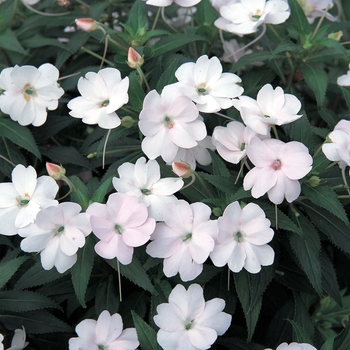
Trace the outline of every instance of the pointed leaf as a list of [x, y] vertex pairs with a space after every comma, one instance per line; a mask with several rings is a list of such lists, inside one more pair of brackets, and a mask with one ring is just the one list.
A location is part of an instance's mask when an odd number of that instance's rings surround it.
[[307, 343], [311, 344], [311, 341], [307, 334], [305, 332], [303, 328], [296, 322], [292, 320], [288, 319], [287, 319], [291, 324], [293, 328], [293, 331], [295, 335], [296, 341], [302, 343]]
[[165, 86], [177, 82], [177, 80], [175, 76], [175, 72], [179, 66], [179, 61], [178, 59], [174, 59], [169, 66], [168, 66], [160, 77], [157, 83], [156, 88], [157, 92], [160, 94]]
[[91, 201], [94, 202], [103, 203], [107, 192], [108, 192], [109, 188], [111, 185], [112, 181], [112, 177], [109, 178], [100, 184], [100, 185], [96, 191], [93, 195]]
[[136, 73], [136, 71], [133, 71], [129, 76], [129, 88], [128, 92], [129, 96], [129, 100], [132, 107], [136, 112], [140, 112], [142, 109], [143, 103], [144, 97], [145, 99], [145, 94], [138, 80]]
[[294, 318], [291, 322], [293, 327], [296, 340], [301, 343], [305, 342], [306, 343], [311, 343], [311, 340], [314, 339], [315, 327], [311, 320], [310, 314], [308, 309], [301, 297], [299, 293], [294, 293], [295, 307]]
[[134, 323], [137, 333], [138, 339], [140, 343], [141, 347], [142, 350], [159, 350], [161, 349], [157, 342], [157, 338], [156, 331], [151, 327], [140, 317], [132, 310], [131, 311], [131, 312]]
[[0, 33], [0, 48], [7, 50], [16, 52], [23, 55], [28, 55], [28, 53], [23, 47], [18, 40], [16, 34], [9, 28], [7, 28], [4, 32]]
[[298, 0], [289, 0], [288, 2], [290, 7], [291, 13], [290, 20], [291, 18], [292, 25], [295, 30], [305, 36], [312, 33], [311, 32], [312, 30], [303, 10], [297, 1]]
[[304, 111], [302, 111], [303, 117], [302, 117], [295, 121], [291, 124], [291, 129], [290, 136], [293, 141], [298, 141], [302, 143], [308, 148], [310, 153], [314, 152], [313, 151], [314, 146], [313, 141], [313, 136], [311, 130], [311, 126], [307, 117]]
[[145, 3], [140, 0], [136, 0], [133, 5], [130, 11], [127, 23], [135, 32], [136, 33], [138, 29], [145, 28], [148, 26], [148, 18]]
[[29, 258], [25, 256], [21, 256], [5, 262], [0, 263], [0, 289], [4, 287], [4, 286], [16, 272], [21, 265]]
[[323, 345], [320, 350], [333, 350], [334, 348], [333, 346], [335, 337], [333, 336], [331, 337], [329, 337]]
[[208, 150], [211, 156], [212, 160], [213, 174], [219, 176], [229, 177], [230, 175], [230, 173], [227, 167], [223, 161], [222, 158], [220, 158], [218, 154], [213, 151], [209, 149]]
[[71, 270], [72, 276], [72, 280], [75, 293], [80, 303], [84, 308], [86, 307], [85, 300], [85, 296], [90, 278], [93, 266], [94, 260], [94, 240], [92, 234], [86, 238], [86, 241], [84, 247], [78, 250], [77, 262], [73, 266]]

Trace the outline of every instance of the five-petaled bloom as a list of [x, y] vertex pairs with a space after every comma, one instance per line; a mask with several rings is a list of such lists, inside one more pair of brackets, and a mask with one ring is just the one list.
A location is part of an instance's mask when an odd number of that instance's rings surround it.
[[21, 243], [21, 250], [28, 252], [40, 252], [42, 265], [45, 270], [48, 270], [55, 266], [59, 273], [63, 273], [73, 266], [77, 260], [77, 250], [85, 245], [85, 237], [90, 234], [91, 228], [86, 213], [80, 213], [81, 207], [77, 203], [69, 202], [64, 202], [55, 206], [49, 207], [40, 211], [37, 216], [35, 224], [32, 224], [24, 228], [18, 229], [18, 234], [25, 239]]
[[184, 94], [194, 101], [199, 111], [207, 113], [216, 112], [222, 109], [226, 109], [232, 107], [232, 99], [241, 95], [244, 91], [242, 87], [237, 84], [241, 82], [241, 79], [236, 75], [232, 73], [222, 73], [222, 66], [218, 58], [215, 56], [209, 59], [207, 55], [204, 55], [199, 57], [196, 63], [192, 62], [188, 62], [183, 64], [176, 70], [175, 75], [179, 82], [174, 84], [180, 87]]
[[164, 205], [171, 202], [173, 203], [177, 201], [177, 199], [174, 195], [174, 193], [180, 190], [185, 182], [180, 178], [160, 178], [160, 167], [156, 160], [149, 160], [147, 163], [145, 158], [141, 157], [136, 161], [136, 165], [128, 162], [124, 163], [118, 168], [119, 178], [115, 177], [113, 179], [113, 186], [117, 191], [129, 195], [139, 197], [139, 202], [143, 202], [148, 208], [149, 216], [158, 221], [163, 220], [163, 213]]
[[229, 327], [231, 323], [232, 316], [222, 311], [225, 306], [225, 301], [217, 297], [206, 302], [203, 295], [203, 289], [197, 284], [191, 284], [187, 291], [183, 285], [178, 284], [171, 292], [169, 296], [169, 303], [163, 303], [157, 306], [157, 315], [154, 316], [154, 321], [160, 329], [157, 334], [157, 340], [163, 350], [179, 350], [188, 349], [193, 350], [210, 348], [217, 338], [217, 336], [225, 333]]
[[183, 200], [179, 200], [176, 204], [171, 203], [166, 205], [163, 212], [164, 222], [156, 224], [156, 228], [151, 237], [152, 242], [146, 248], [147, 253], [153, 257], [164, 258], [164, 274], [168, 277], [174, 276], [179, 272], [180, 278], [184, 281], [189, 281], [194, 279], [202, 272], [204, 263], [213, 249], [215, 244], [214, 240], [217, 234], [217, 220], [210, 220], [211, 211], [210, 207], [203, 203], [194, 203], [190, 204]]
[[[323, 16], [327, 8], [327, 11], [334, 5], [332, 0], [297, 0], [300, 5], [302, 8], [309, 22], [309, 23], [313, 23], [316, 17], [317, 18]], [[331, 21], [335, 21], [336, 19], [334, 16], [327, 12], [326, 12], [325, 17], [326, 18]]]
[[140, 114], [139, 127], [141, 132], [146, 136], [143, 140], [141, 146], [143, 151], [151, 160], [161, 156], [165, 162], [173, 162], [176, 156], [179, 148], [191, 148], [197, 146], [199, 141], [204, 139], [207, 134], [206, 128], [204, 123], [199, 117], [198, 110], [192, 101], [186, 96], [182, 92], [180, 88], [174, 85], [168, 85], [164, 87], [161, 96], [154, 90], [150, 91], [146, 96], [143, 103], [143, 108]]
[[197, 4], [202, 0], [142, 0], [147, 2], [145, 3], [148, 5], [149, 5], [161, 7], [165, 7], [169, 6], [174, 3], [182, 7], [190, 7], [195, 5]]
[[131, 350], [135, 350], [139, 345], [135, 328], [128, 328], [123, 330], [123, 322], [121, 316], [117, 313], [112, 315], [105, 309], [99, 316], [97, 320], [90, 319], [86, 319], [82, 321], [76, 326], [75, 330], [78, 336], [79, 337], [69, 338], [69, 350], [112, 350], [116, 349]]
[[88, 207], [87, 212], [90, 216], [90, 222], [94, 233], [100, 240], [95, 246], [96, 253], [102, 257], [108, 259], [116, 258], [124, 265], [131, 264], [134, 248], [145, 244], [149, 239], [155, 228], [155, 220], [148, 217], [148, 211], [146, 205], [139, 202], [137, 196], [129, 196], [123, 193], [114, 193], [109, 196], [106, 204], [93, 203]]
[[272, 0], [268, 1], [264, 0], [239, 0], [230, 2], [225, 6], [220, 6], [220, 13], [221, 17], [215, 21], [214, 25], [221, 29], [235, 34], [240, 36], [256, 32], [259, 26], [264, 23], [271, 24], [279, 24], [285, 22], [290, 15], [290, 9], [287, 1], [281, 0]]
[[[285, 342], [284, 342], [277, 347], [276, 350], [317, 350], [315, 347], [307, 343], [299, 343], [293, 342], [289, 344]], [[267, 348], [264, 350], [272, 350], [271, 348]]]
[[49, 176], [42, 176], [38, 178], [35, 169], [31, 166], [25, 167], [21, 164], [16, 166], [12, 172], [12, 183], [0, 183], [0, 234], [9, 235], [15, 235], [18, 229], [26, 226], [34, 222], [39, 211], [44, 208], [57, 205], [59, 203], [54, 199], [58, 190], [58, 186], [54, 179]]
[[59, 72], [57, 68], [51, 64], [47, 63], [37, 68], [29, 65], [3, 69], [0, 75], [0, 108], [3, 113], [9, 114], [12, 119], [20, 124], [25, 126], [31, 124], [35, 126], [40, 126], [45, 123], [47, 116], [47, 110], [55, 110], [58, 106], [58, 101], [64, 93], [64, 90], [58, 85], [57, 81], [59, 76]]
[[227, 264], [231, 271], [238, 272], [244, 268], [251, 273], [256, 273], [260, 272], [262, 266], [268, 266], [274, 263], [274, 251], [267, 243], [272, 240], [274, 233], [270, 226], [270, 222], [266, 217], [264, 212], [256, 203], [250, 203], [241, 208], [237, 201], [228, 205], [223, 214], [218, 220], [218, 232], [217, 241], [214, 250], [209, 254], [215, 266], [221, 267]]
[[259, 90], [256, 100], [247, 96], [241, 96], [237, 99], [233, 100], [233, 104], [236, 109], [240, 111], [241, 116], [244, 123], [257, 133], [263, 135], [268, 135], [271, 125], [282, 125], [293, 122], [303, 116], [297, 114], [302, 106], [300, 102], [294, 95], [288, 94], [284, 94], [282, 87], [273, 88], [270, 84], [266, 84]]
[[120, 70], [113, 68], [106, 68], [101, 70], [97, 73], [91, 72], [86, 73], [85, 78], [81, 77], [78, 82], [78, 89], [82, 96], [77, 97], [68, 102], [68, 106], [71, 110], [69, 113], [72, 117], [81, 118], [84, 123], [89, 124], [98, 124], [101, 128], [110, 129], [118, 127], [121, 123], [120, 117], [116, 114], [116, 110], [120, 108], [128, 102], [129, 77], [121, 78]]
[[247, 155], [250, 161], [256, 166], [246, 174], [243, 183], [244, 190], [252, 189], [251, 193], [254, 198], [259, 198], [267, 192], [270, 201], [276, 204], [281, 204], [284, 198], [290, 203], [297, 199], [301, 191], [301, 187], [298, 180], [307, 175], [311, 171], [313, 161], [306, 146], [299, 142], [293, 141], [286, 143], [276, 139], [269, 139], [261, 140], [255, 136], [247, 147]]

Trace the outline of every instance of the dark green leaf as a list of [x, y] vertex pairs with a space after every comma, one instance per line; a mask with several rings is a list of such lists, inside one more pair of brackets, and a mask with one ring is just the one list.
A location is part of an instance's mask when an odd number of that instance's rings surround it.
[[27, 51], [25, 50], [18, 40], [16, 34], [9, 28], [7, 28], [4, 32], [0, 33], [0, 48], [7, 50], [16, 52], [23, 55], [28, 55]]
[[341, 56], [341, 58], [344, 58], [348, 60], [348, 56], [347, 52], [345, 48], [341, 43], [336, 40], [328, 38], [322, 38], [322, 39], [317, 41], [317, 46], [325, 46], [332, 49], [333, 51], [339, 53]]
[[290, 17], [292, 25], [295, 30], [300, 33], [305, 37], [306, 35], [311, 34], [312, 29], [307, 19], [303, 10], [299, 4], [297, 0], [290, 0], [288, 1], [290, 8], [291, 12], [291, 16]]
[[347, 105], [350, 110], [350, 90], [348, 90], [348, 89], [344, 87], [340, 87], [341, 90], [345, 99]]
[[136, 112], [140, 112], [142, 109], [143, 103], [144, 97], [145, 99], [145, 94], [138, 80], [138, 78], [136, 74], [136, 71], [133, 71], [129, 76], [129, 82], [130, 80], [128, 94], [129, 92], [129, 98], [131, 105]]
[[328, 166], [330, 162], [325, 156], [323, 153], [324, 152], [320, 152], [315, 158], [314, 156], [313, 167], [311, 172], [318, 175], [320, 173]]
[[16, 272], [21, 265], [29, 258], [25, 256], [21, 256], [5, 262], [0, 263], [0, 272], [1, 270], [0, 277], [0, 288], [3, 288], [4, 286]]
[[322, 109], [318, 111], [321, 117], [328, 125], [331, 130], [333, 130], [336, 125], [339, 121], [339, 119], [337, 115], [332, 111], [327, 109]]
[[320, 251], [320, 239], [318, 233], [313, 226], [310, 221], [301, 214], [295, 219], [298, 221], [303, 232], [303, 236], [298, 235], [293, 233], [290, 236], [290, 243], [295, 254], [302, 268], [308, 277], [310, 281], [317, 293], [321, 296], [322, 294], [321, 274]]
[[89, 200], [90, 196], [87, 186], [83, 183], [79, 177], [75, 176], [72, 176], [69, 178], [75, 187], [75, 189], [71, 192], [70, 197], [72, 201], [78, 203], [81, 207], [84, 212], [87, 208], [89, 204]]
[[348, 322], [345, 328], [339, 335], [335, 338], [334, 345], [333, 349], [340, 350], [349, 350], [350, 348], [350, 322]]
[[6, 30], [9, 26], [9, 24], [16, 10], [17, 5], [16, 2], [10, 1], [6, 1], [8, 2], [2, 2], [0, 5], [0, 33]]
[[328, 78], [327, 74], [324, 69], [317, 66], [304, 63], [300, 67], [307, 85], [311, 88], [315, 95], [318, 107], [322, 107], [324, 102], [326, 92], [328, 83]]
[[296, 341], [303, 343], [311, 343], [311, 340], [314, 339], [315, 327], [311, 320], [308, 308], [307, 307], [301, 297], [299, 293], [294, 293], [295, 307], [294, 317], [293, 321], [289, 320], [292, 324], [295, 337]]
[[165, 70], [159, 79], [157, 83], [156, 88], [157, 91], [160, 95], [165, 86], [177, 82], [177, 80], [175, 76], [175, 72], [179, 66], [179, 62], [178, 59], [174, 59], [171, 63]]
[[139, 342], [140, 342], [141, 348], [143, 350], [159, 350], [161, 349], [157, 342], [157, 336], [155, 330], [152, 328], [140, 317], [132, 310], [131, 309], [132, 316], [136, 330]]
[[199, 2], [200, 3], [196, 6], [197, 10], [194, 16], [195, 19], [197, 23], [204, 26], [208, 26], [214, 23], [214, 21], [218, 18], [218, 14], [217, 12], [209, 1], [210, 0], [203, 0]]
[[349, 225], [349, 221], [346, 214], [344, 208], [337, 197], [336, 193], [329, 187], [321, 186], [312, 187], [307, 184], [303, 184], [302, 191], [307, 198], [313, 203], [327, 210], [340, 219], [347, 225]]
[[73, 266], [71, 270], [72, 276], [72, 280], [75, 293], [80, 303], [84, 308], [86, 307], [85, 300], [85, 296], [90, 278], [93, 266], [94, 260], [94, 241], [92, 235], [89, 236], [91, 237], [87, 237], [84, 247], [78, 250], [77, 262]]
[[119, 294], [117, 290], [118, 286], [117, 280], [111, 277], [101, 281], [96, 290], [95, 305], [96, 314], [100, 314], [102, 311], [107, 310], [112, 314], [117, 313], [120, 305], [120, 298]]
[[255, 343], [248, 343], [245, 341], [239, 338], [230, 338], [224, 337], [226, 338], [217, 338], [219, 339], [215, 342], [224, 346], [228, 349], [233, 350], [231, 349], [238, 350], [262, 350], [263, 346]]
[[[232, 177], [228, 177], [213, 175], [200, 172], [201, 176], [203, 177], [214, 186], [221, 191], [228, 194], [235, 194], [238, 190], [238, 188], [234, 185], [234, 181]], [[249, 191], [248, 194], [249, 196]]]
[[293, 331], [295, 335], [296, 341], [302, 343], [311, 343], [311, 341], [310, 339], [301, 326], [296, 322], [292, 320], [288, 319], [288, 320], [291, 324], [293, 328]]
[[24, 45], [29, 48], [38, 48], [43, 47], [54, 46], [58, 47], [63, 50], [66, 50], [72, 53], [67, 45], [63, 44], [55, 38], [47, 38], [43, 36], [38, 33], [35, 34], [35, 35], [28, 39], [24, 41], [23, 42]]
[[100, 185], [96, 191], [93, 195], [91, 200], [92, 202], [103, 203], [107, 192], [112, 182], [112, 178], [109, 178], [102, 183]]
[[334, 337], [335, 339], [334, 335], [333, 337], [328, 338], [321, 348], [320, 350], [334, 350], [333, 343], [334, 345]]
[[310, 153], [312, 153], [314, 148], [313, 137], [311, 130], [311, 127], [308, 119], [304, 112], [303, 114], [305, 114], [300, 118], [292, 123], [291, 130], [291, 139], [294, 141], [298, 141], [302, 143], [308, 148]]
[[271, 58], [269, 59], [273, 59], [277, 54], [284, 52], [288, 52], [291, 51], [293, 52], [301, 49], [300, 48], [300, 47], [291, 41], [289, 37], [287, 37], [282, 40], [273, 51], [271, 54]]
[[140, 0], [136, 0], [133, 5], [130, 12], [127, 23], [133, 30], [136, 33], [139, 29], [146, 28], [148, 25], [148, 18], [145, 3]]
[[100, 2], [98, 3], [94, 3], [89, 6], [89, 11], [90, 17], [98, 21], [99, 21], [102, 14], [109, 5], [109, 3], [107, 2]]
[[60, 308], [60, 306], [45, 296], [34, 292], [28, 291], [16, 291], [13, 290], [9, 291], [0, 291], [0, 310], [4, 310], [12, 312], [23, 312], [36, 310], [46, 308]]
[[41, 155], [33, 137], [28, 128], [24, 126], [19, 125], [18, 123], [6, 118], [0, 118], [0, 135], [10, 140], [14, 143], [32, 153], [38, 158], [41, 159]]
[[[270, 61], [271, 56], [271, 52], [263, 51], [258, 51], [260, 52], [255, 52], [248, 55], [245, 55], [240, 58], [233, 66], [230, 70], [230, 72], [235, 73], [242, 68], [246, 66], [255, 62], [261, 62]], [[279, 55], [274, 58], [284, 58], [284, 56], [283, 55]]]
[[211, 156], [212, 160], [213, 174], [219, 176], [229, 177], [230, 175], [230, 173], [228, 169], [222, 159], [218, 154], [213, 151], [209, 149], [208, 150]]

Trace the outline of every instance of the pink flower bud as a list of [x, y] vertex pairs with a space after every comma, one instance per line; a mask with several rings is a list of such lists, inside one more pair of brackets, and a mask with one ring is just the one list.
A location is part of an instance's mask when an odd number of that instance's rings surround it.
[[98, 26], [95, 20], [91, 18], [77, 18], [79, 19], [75, 19], [75, 24], [76, 22], [77, 27], [84, 31], [88, 32], [96, 30], [98, 27]]
[[144, 61], [144, 59], [134, 48], [130, 47], [128, 51], [128, 59], [127, 64], [128, 64], [130, 68], [136, 68], [137, 66], [141, 67], [143, 65]]
[[58, 180], [62, 179], [62, 175], [65, 175], [66, 171], [66, 169], [61, 166], [63, 165], [59, 165], [52, 163], [46, 162], [46, 168], [48, 173], [53, 179]]
[[185, 178], [189, 178], [191, 175], [192, 174], [192, 170], [189, 164], [185, 162], [173, 162], [172, 165], [172, 169], [174, 173], [180, 177]]

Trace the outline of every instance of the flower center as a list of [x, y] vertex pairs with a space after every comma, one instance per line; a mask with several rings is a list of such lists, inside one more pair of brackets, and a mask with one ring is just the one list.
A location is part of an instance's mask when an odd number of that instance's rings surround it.
[[36, 92], [34, 88], [28, 83], [23, 87], [22, 92], [23, 96], [26, 101], [29, 101], [30, 99], [31, 98], [36, 97]]
[[271, 164], [273, 165], [271, 165], [273, 169], [278, 170], [281, 168], [281, 162], [280, 160], [276, 160]]
[[240, 232], [237, 232], [235, 235], [235, 240], [239, 243], [244, 242], [244, 234]]
[[61, 234], [64, 230], [64, 226], [60, 226], [57, 230], [55, 234], [55, 236], [57, 236]]
[[242, 143], [240, 149], [242, 151], [246, 150], [245, 149], [245, 143]]
[[252, 20], [255, 21], [259, 20], [260, 18], [262, 13], [261, 9], [257, 9], [256, 13], [253, 15], [252, 16]]
[[185, 242], [191, 239], [192, 235], [192, 233], [189, 233], [184, 237], [183, 242]]
[[115, 232], [118, 234], [122, 235], [123, 231], [122, 227], [120, 225], [116, 224], [115, 227]]
[[105, 101], [101, 102], [101, 107], [105, 107], [109, 104], [109, 100], [103, 100]]
[[165, 121], [167, 125], [168, 129], [172, 129], [174, 126], [171, 120], [167, 115], [165, 118]]
[[141, 193], [147, 195], [151, 194], [151, 191], [148, 189], [141, 189]]
[[192, 321], [188, 322], [185, 327], [186, 329], [187, 330], [188, 330], [192, 327], [193, 323], [193, 319]]
[[23, 198], [18, 198], [17, 200], [19, 205], [22, 206], [26, 206], [30, 201], [30, 197], [28, 193], [26, 193], [24, 194], [24, 198], [22, 197]]
[[209, 93], [208, 88], [207, 88], [205, 83], [202, 83], [198, 85], [197, 91], [198, 95], [202, 95], [203, 96], [208, 94]]

